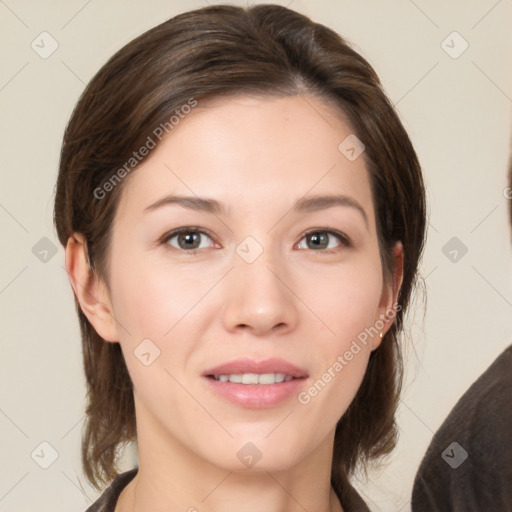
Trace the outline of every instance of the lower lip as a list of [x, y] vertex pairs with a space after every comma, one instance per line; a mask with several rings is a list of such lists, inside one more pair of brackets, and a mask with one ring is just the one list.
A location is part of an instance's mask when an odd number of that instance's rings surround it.
[[284, 382], [266, 385], [244, 384], [218, 381], [209, 377], [203, 377], [213, 391], [232, 403], [242, 407], [257, 409], [269, 408], [277, 405], [288, 399], [292, 396], [298, 394], [300, 389], [305, 385], [306, 378], [299, 378]]

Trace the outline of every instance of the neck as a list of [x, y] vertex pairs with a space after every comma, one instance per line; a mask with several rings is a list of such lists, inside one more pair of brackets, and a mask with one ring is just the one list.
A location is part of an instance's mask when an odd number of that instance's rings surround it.
[[154, 423], [148, 424], [141, 418], [138, 423], [139, 470], [137, 474], [120, 495], [115, 512], [166, 512], [173, 511], [202, 512], [220, 510], [227, 512], [283, 512], [303, 512], [308, 509], [323, 512], [344, 512], [330, 482], [334, 432], [318, 447], [291, 467], [278, 467], [264, 464], [264, 456], [253, 468], [221, 467], [199, 456], [161, 427]]

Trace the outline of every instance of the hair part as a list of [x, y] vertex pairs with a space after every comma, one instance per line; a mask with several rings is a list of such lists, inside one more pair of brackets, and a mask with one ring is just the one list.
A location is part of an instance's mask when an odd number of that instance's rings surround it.
[[[310, 94], [339, 107], [357, 136], [365, 145], [364, 159], [370, 176], [383, 269], [387, 279], [392, 276], [392, 248], [400, 240], [404, 250], [404, 276], [398, 299], [401, 308], [379, 348], [372, 353], [364, 379], [352, 403], [336, 426], [331, 482], [343, 504], [348, 500], [348, 479], [356, 466], [389, 453], [395, 445], [397, 432], [395, 418], [402, 378], [402, 361], [398, 338], [417, 275], [418, 263], [423, 249], [425, 233], [425, 192], [419, 162], [408, 136], [372, 67], [341, 37], [332, 30], [292, 10], [276, 5], [257, 5], [247, 8], [224, 5], [215, 5], [181, 14], [149, 30], [119, 50], [98, 72], [86, 87], [73, 112], [64, 135], [55, 197], [54, 220], [60, 242], [65, 246], [69, 236], [78, 231], [86, 237], [93, 272], [109, 286], [109, 253], [115, 213], [123, 190], [136, 168], [99, 201], [94, 195], [131, 157], [157, 127], [168, 121], [175, 111], [192, 98], [199, 102], [214, 97], [229, 97], [239, 94], [274, 97]], [[118, 343], [107, 343], [96, 332], [82, 311], [75, 296], [81, 332], [87, 391], [87, 414], [82, 443], [83, 471], [96, 488], [117, 476], [116, 451], [121, 445], [136, 439], [135, 414], [132, 383]]]

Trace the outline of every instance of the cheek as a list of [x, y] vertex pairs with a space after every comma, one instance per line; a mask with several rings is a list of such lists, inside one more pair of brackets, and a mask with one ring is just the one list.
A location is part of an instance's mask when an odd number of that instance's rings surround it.
[[194, 344], [189, 342], [195, 337], [194, 328], [200, 329], [201, 313], [200, 300], [214, 284], [213, 278], [198, 280], [197, 273], [187, 273], [168, 265], [151, 265], [142, 255], [123, 258], [119, 265], [120, 270], [113, 275], [113, 303], [116, 319], [123, 328], [119, 328], [120, 342], [125, 360], [136, 392], [142, 397], [144, 402], [158, 404], [158, 400], [164, 400], [171, 406], [182, 394], [183, 390], [172, 377], [174, 376], [181, 382]]
[[[133, 337], [130, 343], [136, 343], [139, 337], [163, 341], [167, 341], [172, 335], [173, 330], [187, 314], [191, 312], [211, 285], [208, 280], [198, 279], [196, 274], [187, 275], [170, 266], [164, 265], [157, 266], [149, 264], [141, 254], [140, 258], [126, 258], [119, 267], [122, 271], [117, 272], [113, 294], [113, 305], [117, 319]], [[127, 338], [125, 331], [123, 336]]]
[[326, 425], [335, 424], [351, 403], [363, 379], [371, 352], [371, 342], [374, 337], [378, 337], [380, 332], [376, 327], [383, 282], [378, 265], [369, 265], [353, 271], [337, 274], [335, 279], [331, 274], [330, 279], [316, 280], [317, 285], [324, 285], [315, 288], [315, 293], [310, 296], [312, 308], [320, 312], [319, 316], [324, 326], [321, 336], [316, 337], [314, 358], [318, 361], [315, 366], [317, 370], [311, 381], [311, 386], [297, 399], [301, 405], [317, 410], [325, 420]]
[[319, 271], [312, 273], [310, 277], [302, 283], [305, 300], [321, 321], [325, 328], [322, 338], [329, 346], [337, 350], [342, 350], [345, 344], [367, 328], [373, 326], [378, 318], [378, 311], [381, 300], [383, 287], [383, 281], [379, 263], [372, 260], [365, 264], [363, 260], [357, 264], [334, 270]]
[[183, 391], [175, 379], [182, 382], [182, 375], [176, 372], [176, 368], [184, 369], [189, 353], [193, 349], [183, 330], [186, 321], [180, 321], [191, 308], [190, 304], [194, 299], [189, 292], [186, 297], [186, 289], [181, 287], [179, 279], [175, 278], [172, 286], [166, 285], [162, 276], [140, 273], [137, 279], [127, 279], [119, 288], [118, 305], [120, 313], [120, 322], [127, 327], [127, 332], [121, 332], [120, 343], [134, 389], [145, 404], [152, 404], [155, 410], [164, 403], [172, 408]]

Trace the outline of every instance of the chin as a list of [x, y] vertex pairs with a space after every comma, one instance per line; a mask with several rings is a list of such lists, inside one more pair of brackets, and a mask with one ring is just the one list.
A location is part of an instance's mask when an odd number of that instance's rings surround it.
[[242, 473], [268, 471], [272, 472], [288, 470], [299, 462], [303, 456], [300, 441], [288, 438], [290, 442], [284, 443], [282, 437], [271, 439], [272, 433], [268, 438], [268, 430], [256, 436], [237, 436], [227, 442], [223, 441], [213, 450], [217, 453], [212, 453], [212, 446], [208, 445], [208, 451], [203, 458], [207, 459], [214, 465], [228, 471]]

